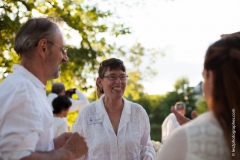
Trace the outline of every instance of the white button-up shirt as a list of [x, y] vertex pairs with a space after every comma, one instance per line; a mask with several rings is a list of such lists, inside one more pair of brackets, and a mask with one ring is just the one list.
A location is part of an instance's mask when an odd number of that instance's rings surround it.
[[[223, 130], [218, 121], [212, 112], [205, 112], [190, 122], [175, 130], [169, 137], [163, 145], [161, 150], [159, 150], [156, 160], [214, 160], [231, 160], [232, 158], [231, 151], [228, 150], [228, 146], [224, 136]], [[238, 153], [235, 156], [237, 160], [236, 156]]]
[[170, 113], [165, 119], [162, 125], [162, 143], [166, 142], [165, 141], [169, 136], [176, 128], [180, 127], [180, 125], [177, 120], [175, 115], [172, 113]]
[[[90, 104], [83, 108], [78, 117], [75, 125], [73, 131], [77, 131], [84, 135], [88, 144], [89, 150], [86, 156], [79, 159], [92, 160], [139, 160], [145, 157], [151, 157], [153, 160], [155, 157], [155, 152], [150, 139], [150, 128], [149, 119], [147, 114], [143, 107], [138, 104], [129, 101], [123, 98], [124, 104], [117, 135], [115, 133], [103, 103], [104, 94], [99, 100]], [[90, 122], [92, 119], [97, 118], [99, 122], [91, 123]]]
[[67, 132], [68, 132], [68, 126], [67, 122], [65, 118], [58, 117], [54, 117], [54, 138], [55, 138], [61, 135], [62, 133]]
[[53, 115], [47, 100], [45, 88], [45, 85], [37, 78], [22, 66], [18, 65], [14, 65], [13, 68], [14, 72], [5, 79], [0, 85], [0, 156], [3, 160], [16, 159], [20, 159], [27, 156], [31, 154], [31, 152], [37, 151], [44, 152], [52, 150], [54, 148], [53, 139]]

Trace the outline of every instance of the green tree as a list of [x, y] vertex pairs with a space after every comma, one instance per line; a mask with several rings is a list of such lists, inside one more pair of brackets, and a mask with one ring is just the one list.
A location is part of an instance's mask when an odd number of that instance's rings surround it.
[[38, 14], [52, 16], [60, 18], [63, 20], [62, 27], [64, 29], [66, 36], [70, 38], [70, 33], [73, 29], [80, 35], [79, 44], [80, 47], [70, 46], [68, 54], [70, 62], [62, 66], [62, 73], [59, 81], [67, 82], [70, 87], [80, 83], [83, 90], [87, 88], [86, 78], [87, 79], [86, 73], [95, 72], [95, 69], [98, 64], [97, 57], [104, 57], [108, 54], [112, 54], [112, 50], [117, 46], [107, 43], [105, 37], [108, 36], [117, 36], [130, 33], [129, 28], [120, 23], [112, 22], [106, 20], [113, 15], [110, 11], [102, 11], [94, 5], [85, 3], [81, 0], [69, 1], [59, 1], [55, 0], [51, 1], [38, 1], [8, 0], [2, 0], [0, 8], [0, 28], [1, 32], [0, 51], [0, 62], [3, 73], [1, 78], [5, 78], [11, 71], [12, 64], [18, 62], [19, 60], [13, 50], [13, 43], [15, 35], [20, 28], [21, 24], [31, 17], [32, 17], [34, 12], [37, 12]]
[[204, 112], [208, 111], [208, 109], [206, 101], [204, 97], [203, 97], [197, 105], [195, 110], [197, 110], [195, 111], [199, 114], [205, 113]]
[[[11, 71], [12, 64], [19, 62], [19, 58], [15, 53], [13, 49], [14, 39], [17, 32], [23, 23], [37, 14], [43, 17], [50, 16], [57, 17], [62, 19], [61, 28], [63, 29], [65, 37], [71, 39], [72, 32], [74, 31], [79, 38], [79, 45], [77, 46], [70, 45], [68, 50], [69, 62], [61, 66], [61, 76], [56, 80], [48, 81], [46, 89], [49, 92], [53, 83], [57, 81], [63, 82], [66, 86], [66, 88], [77, 87], [78, 89], [85, 90], [95, 87], [87, 82], [88, 79], [95, 79], [98, 66], [101, 61], [107, 58], [113, 57], [118, 57], [124, 60], [125, 64], [129, 62], [131, 63], [131, 67], [127, 67], [129, 76], [130, 76], [125, 96], [131, 100], [138, 100], [142, 96], [144, 89], [141, 84], [141, 80], [147, 77], [152, 78], [157, 72], [148, 66], [144, 70], [139, 67], [146, 58], [146, 57], [150, 57], [150, 64], [155, 63], [156, 57], [158, 54], [164, 55], [163, 51], [159, 49], [145, 49], [140, 43], [136, 42], [132, 47], [120, 46], [107, 40], [110, 37], [119, 37], [130, 33], [130, 30], [122, 20], [116, 19], [119, 15], [114, 15], [114, 10], [106, 9], [102, 9], [96, 4], [86, 1], [79, 0], [67, 1], [60, 1], [54, 0], [50, 1], [34, 0], [25, 1], [21, 0], [4, 0], [0, 2], [0, 67], [0, 81], [6, 77]], [[77, 113], [70, 113], [69, 120], [71, 125], [75, 120]], [[151, 112], [152, 108], [148, 108], [147, 112]], [[113, 8], [110, 6], [115, 2], [109, 1], [111, 3], [109, 8]], [[124, 2], [123, 5], [129, 5], [128, 3]]]
[[189, 80], [185, 77], [184, 77], [177, 80], [174, 85], [174, 92], [176, 92], [178, 96], [177, 101], [181, 101], [185, 103], [186, 105], [186, 117], [191, 118], [191, 113], [196, 107], [196, 97], [195, 99], [196, 94], [193, 90], [193, 87], [190, 87], [189, 84]]
[[[18, 62], [19, 60], [13, 49], [13, 43], [15, 35], [25, 21], [29, 18], [37, 14], [43, 16], [52, 16], [60, 18], [64, 21], [61, 25], [64, 31], [65, 37], [71, 38], [72, 32], [79, 37], [79, 46], [69, 46], [68, 54], [70, 62], [62, 65], [61, 76], [56, 80], [49, 81], [46, 87], [47, 91], [51, 90], [51, 86], [54, 82], [59, 81], [64, 82], [67, 88], [75, 86], [82, 90], [86, 90], [90, 88], [95, 87], [87, 83], [87, 79], [94, 79], [96, 76], [96, 72], [100, 62], [105, 59], [113, 56], [118, 57], [125, 57], [126, 62], [130, 62], [133, 63], [133, 67], [139, 66], [142, 62], [142, 57], [145, 55], [150, 56], [150, 62], [151, 64], [155, 62], [156, 57], [159, 53], [163, 55], [165, 53], [160, 53], [159, 50], [147, 49], [140, 45], [142, 44], [136, 42], [131, 48], [124, 46], [119, 46], [111, 41], [108, 40], [109, 37], [118, 37], [130, 33], [130, 30], [122, 20], [120, 15], [115, 14], [115, 10], [112, 9], [114, 4], [120, 5], [124, 5], [128, 8], [131, 8], [128, 6], [138, 6], [146, 3], [140, 1], [128, 2], [120, 1], [124, 3], [117, 1], [101, 1], [101, 3], [109, 3], [109, 8], [103, 7], [102, 9], [97, 2], [91, 2], [79, 0], [67, 1], [59, 1], [55, 0], [49, 1], [32, 0], [28, 1], [18, 0], [3, 0], [0, 4], [0, 32], [1, 36], [0, 47], [0, 75], [0, 79], [5, 78], [11, 72], [11, 68], [13, 64]], [[146, 74], [155, 76], [156, 72], [147, 66], [145, 70], [141, 72], [141, 77], [147, 77]]]
[[194, 88], [189, 86], [189, 82], [187, 78], [184, 77], [177, 80], [174, 85], [174, 91], [170, 92], [168, 92], [164, 95], [162, 97], [160, 101], [159, 100], [159, 105], [156, 107], [154, 109], [152, 113], [151, 124], [154, 125], [153, 127], [155, 132], [152, 133], [157, 140], [159, 140], [161, 136], [161, 125], [166, 117], [170, 114], [170, 107], [175, 105], [176, 102], [181, 101], [185, 103], [186, 105], [186, 115], [189, 119], [191, 116], [191, 111], [195, 109], [196, 105], [195, 91], [194, 93], [193, 89]]

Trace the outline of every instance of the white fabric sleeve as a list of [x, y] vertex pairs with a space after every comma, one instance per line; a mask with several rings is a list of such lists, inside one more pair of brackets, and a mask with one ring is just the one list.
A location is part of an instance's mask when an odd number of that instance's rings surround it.
[[152, 144], [150, 137], [150, 125], [148, 116], [146, 112], [144, 112], [143, 118], [145, 122], [143, 129], [143, 137], [142, 137], [140, 145], [141, 145], [141, 156], [142, 156], [144, 160], [146, 159], [147, 160], [154, 160], [154, 159], [156, 156], [155, 151]]
[[72, 103], [72, 105], [69, 109], [70, 112], [75, 111], [81, 110], [82, 108], [88, 104], [89, 104], [89, 102], [87, 98], [83, 93], [76, 89], [76, 93], [78, 96], [78, 100], [77, 100], [70, 98], [70, 99]]
[[52, 111], [53, 109], [52, 102], [58, 95], [54, 93], [49, 93], [48, 97], [47, 98], [49, 105], [50, 103], [51, 109]]
[[156, 160], [184, 160], [186, 159], [187, 147], [187, 139], [186, 134], [184, 128], [180, 127], [177, 129], [170, 135], [161, 148], [158, 153], [157, 156]]
[[180, 125], [177, 120], [175, 116], [176, 115], [171, 114], [170, 117], [169, 115], [165, 125], [163, 126], [162, 127], [162, 142], [163, 144], [170, 135], [171, 134], [172, 134], [174, 130], [178, 128]]
[[[33, 101], [34, 101], [31, 97], [31, 92], [27, 90], [23, 87], [15, 87], [17, 88], [7, 86], [7, 88], [2, 87], [2, 89], [8, 90], [8, 94], [1, 94], [0, 97], [1, 101], [0, 103], [2, 108], [0, 115], [0, 128], [1, 126], [0, 135], [0, 154], [2, 159], [20, 159], [29, 155], [35, 151], [36, 146], [39, 139], [39, 135], [43, 130], [43, 118], [39, 109], [34, 105]], [[9, 91], [9, 88], [13, 90]]]

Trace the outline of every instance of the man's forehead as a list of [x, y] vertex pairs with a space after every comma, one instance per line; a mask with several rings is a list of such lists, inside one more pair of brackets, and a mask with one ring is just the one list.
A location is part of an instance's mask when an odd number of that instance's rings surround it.
[[65, 46], [66, 45], [62, 32], [58, 26], [56, 29], [55, 40], [55, 42], [59, 42], [61, 44]]

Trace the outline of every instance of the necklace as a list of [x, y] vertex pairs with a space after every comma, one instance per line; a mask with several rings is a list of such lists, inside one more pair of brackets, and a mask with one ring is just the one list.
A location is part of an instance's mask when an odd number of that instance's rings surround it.
[[122, 109], [124, 108], [122, 107], [118, 107], [120, 108], [115, 111], [111, 111], [105, 107], [107, 112], [110, 113], [117, 113]]
[[104, 105], [104, 106], [107, 112], [110, 113], [117, 113], [124, 108], [122, 107], [124, 106], [119, 107], [116, 111], [110, 111], [107, 107], [106, 109], [105, 101], [103, 99]]

